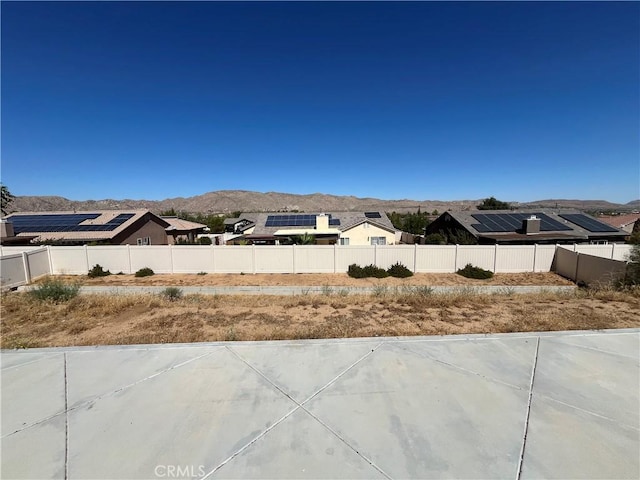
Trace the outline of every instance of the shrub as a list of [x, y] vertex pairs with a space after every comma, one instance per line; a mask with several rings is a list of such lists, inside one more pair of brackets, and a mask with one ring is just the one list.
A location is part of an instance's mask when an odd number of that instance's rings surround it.
[[348, 267], [348, 275], [353, 278], [368, 278], [366, 277], [384, 278], [389, 275], [387, 271], [374, 265], [370, 265], [363, 267], [361, 267], [356, 264], [353, 264]]
[[150, 276], [154, 275], [154, 274], [153, 270], [147, 267], [146, 267], [139, 270], [135, 273], [135, 277], [143, 277]]
[[29, 294], [34, 298], [41, 301], [51, 301], [55, 303], [59, 303], [67, 301], [77, 296], [79, 292], [80, 286], [79, 284], [68, 284], [58, 279], [47, 278], [42, 283], [37, 285], [34, 289], [30, 290]]
[[398, 278], [405, 278], [413, 276], [413, 272], [399, 262], [391, 266], [387, 271], [390, 276]]
[[104, 270], [103, 267], [98, 264], [95, 265], [89, 270], [88, 275], [89, 278], [93, 278], [107, 276], [112, 274], [109, 270]]
[[200, 237], [197, 239], [197, 243], [201, 245], [210, 245], [212, 244], [212, 240], [210, 237], [206, 237]]
[[175, 301], [181, 299], [183, 295], [183, 291], [180, 288], [176, 287], [168, 287], [166, 288], [160, 292], [160, 296], [170, 301]]
[[478, 279], [488, 279], [493, 277], [493, 272], [483, 269], [479, 267], [476, 267], [469, 263], [463, 269], [459, 269], [456, 273], [467, 278]]

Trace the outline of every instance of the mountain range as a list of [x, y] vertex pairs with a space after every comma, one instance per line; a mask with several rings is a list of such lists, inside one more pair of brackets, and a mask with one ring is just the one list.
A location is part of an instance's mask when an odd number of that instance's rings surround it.
[[[375, 210], [403, 212], [416, 211], [419, 207], [423, 212], [472, 210], [482, 199], [451, 201], [402, 199], [398, 200], [385, 200], [374, 198], [360, 198], [352, 196], [340, 196], [318, 193], [304, 195], [273, 192], [266, 193], [240, 190], [224, 190], [211, 192], [191, 197], [180, 197], [161, 200], [134, 200], [128, 199], [118, 200], [112, 199], [76, 201], [57, 196], [16, 196], [9, 208], [9, 212], [23, 212], [70, 211], [122, 209], [150, 209], [154, 214], [173, 209], [177, 212], [200, 213], [216, 213], [227, 214], [232, 212], [291, 211], [309, 212], [330, 211], [364, 211]], [[626, 204], [619, 204], [601, 200], [583, 200], [550, 199], [524, 203], [508, 202], [515, 208], [539, 208], [543, 209], [570, 208], [586, 211], [631, 211], [640, 209], [640, 200], [635, 200]]]

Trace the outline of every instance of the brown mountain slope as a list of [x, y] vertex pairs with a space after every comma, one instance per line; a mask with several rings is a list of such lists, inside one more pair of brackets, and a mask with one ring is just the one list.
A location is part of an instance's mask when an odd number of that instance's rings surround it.
[[[157, 201], [124, 199], [120, 200], [109, 199], [99, 200], [75, 201], [55, 196], [17, 196], [8, 210], [17, 212], [28, 211], [57, 211], [119, 209], [149, 209], [156, 213], [171, 209], [193, 213], [228, 213], [236, 211], [250, 212], [269, 211], [355, 211], [378, 210], [403, 212], [415, 211], [419, 208], [424, 212], [474, 209], [482, 200], [441, 201], [435, 200], [384, 200], [373, 198], [360, 198], [352, 196], [340, 196], [318, 193], [302, 195], [273, 192], [266, 193], [237, 190], [223, 190], [187, 198], [179, 197]], [[513, 206], [520, 208], [574, 208], [582, 210], [630, 210], [639, 203], [635, 201], [625, 205], [616, 204], [601, 200], [558, 200], [552, 199], [526, 203], [511, 202]]]

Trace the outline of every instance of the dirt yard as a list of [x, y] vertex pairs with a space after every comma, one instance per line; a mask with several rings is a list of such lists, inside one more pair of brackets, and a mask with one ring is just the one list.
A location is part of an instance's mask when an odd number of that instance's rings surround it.
[[419, 273], [405, 279], [389, 277], [382, 279], [371, 278], [357, 279], [349, 277], [346, 273], [336, 274], [210, 274], [203, 275], [195, 274], [157, 274], [152, 276], [138, 278], [133, 275], [113, 275], [91, 279], [85, 276], [55, 276], [69, 282], [80, 281], [85, 285], [109, 285], [118, 286], [135, 285], [158, 286], [343, 286], [361, 286], [368, 287], [377, 285], [390, 287], [403, 285], [422, 286], [465, 286], [488, 285], [502, 286], [559, 285], [574, 285], [556, 273], [538, 273], [496, 274], [493, 278], [486, 280], [469, 279], [457, 274], [435, 274]]
[[[430, 335], [640, 327], [640, 290], [624, 292], [580, 290], [562, 293], [512, 294], [507, 292], [493, 295], [472, 293], [462, 289], [452, 293], [436, 294], [427, 288], [417, 288], [408, 293], [389, 288], [370, 295], [347, 295], [336, 289], [328, 289], [326, 294], [289, 296], [187, 295], [174, 300], [158, 295], [80, 295], [62, 304], [38, 300], [29, 293], [3, 293], [0, 309], [2, 324], [0, 343], [1, 348], [20, 348], [83, 345], [136, 344], [220, 341], [363, 337], [406, 335]], [[84, 281], [86, 285], [291, 285], [321, 286], [384, 285], [456, 285], [460, 286], [491, 285], [568, 285], [567, 281], [552, 274], [497, 275], [490, 281], [469, 280], [457, 275], [430, 275], [424, 274], [402, 280], [392, 278], [356, 280], [344, 275], [158, 275], [141, 279], [130, 276], [113, 276]]]

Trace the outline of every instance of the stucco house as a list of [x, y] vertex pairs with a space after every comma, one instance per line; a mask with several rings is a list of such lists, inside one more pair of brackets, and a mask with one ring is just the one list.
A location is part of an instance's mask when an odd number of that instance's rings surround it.
[[18, 238], [25, 238], [30, 237], [34, 243], [47, 242], [72, 245], [80, 245], [94, 242], [117, 245], [165, 245], [173, 242], [173, 236], [169, 233], [176, 228], [167, 221], [147, 210], [107, 210], [103, 211], [32, 212], [11, 213], [4, 219], [9, 224], [14, 236]]
[[305, 213], [261, 213], [256, 215], [255, 223], [251, 232], [244, 235], [242, 239], [255, 244], [289, 244], [296, 237], [307, 235], [313, 236], [316, 244], [363, 245], [392, 245], [398, 243], [400, 233], [396, 230], [387, 216], [384, 212], [373, 211], [371, 212], [327, 212]]
[[600, 244], [624, 242], [628, 233], [598, 220], [593, 217], [576, 210], [547, 211], [535, 210], [514, 211], [510, 210], [483, 210], [484, 211], [445, 212], [425, 228], [425, 236], [439, 234], [450, 243], [456, 243], [466, 239], [481, 244], [558, 244], [581, 243]]

